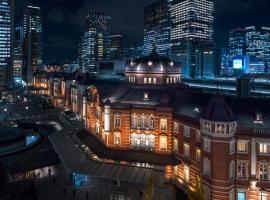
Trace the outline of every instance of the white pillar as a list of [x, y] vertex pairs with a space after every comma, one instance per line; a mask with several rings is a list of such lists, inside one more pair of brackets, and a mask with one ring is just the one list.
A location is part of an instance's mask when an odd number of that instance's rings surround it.
[[251, 176], [255, 178], [256, 176], [256, 164], [257, 160], [256, 156], [257, 158], [256, 152], [257, 154], [256, 149], [256, 143], [254, 138], [252, 138], [251, 145]]
[[109, 134], [110, 132], [110, 122], [111, 106], [109, 105], [105, 105], [104, 114], [104, 128], [105, 134]]

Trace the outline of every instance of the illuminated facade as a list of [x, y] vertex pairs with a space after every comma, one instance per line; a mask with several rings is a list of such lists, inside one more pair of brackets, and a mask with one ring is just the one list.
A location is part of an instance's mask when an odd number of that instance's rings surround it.
[[110, 33], [111, 21], [111, 17], [103, 13], [97, 12], [89, 12], [84, 19], [85, 25], [84, 30], [84, 34], [81, 39], [80, 52], [81, 66], [80, 66], [83, 72], [96, 73], [97, 71], [97, 62], [103, 60], [110, 59]]
[[[72, 93], [62, 95], [67, 96], [71, 95], [72, 100], [70, 106], [74, 111], [78, 112], [84, 120], [88, 133], [93, 135], [112, 151], [116, 150], [125, 152], [134, 151], [145, 152], [144, 160], [149, 156], [149, 152], [156, 156], [164, 156], [161, 158], [175, 158], [177, 162], [165, 162], [163, 166], [158, 166], [163, 170], [166, 180], [185, 190], [193, 187], [192, 183], [198, 175], [201, 179], [204, 189], [205, 199], [224, 200], [251, 200], [270, 199], [270, 140], [269, 136], [270, 132], [269, 117], [270, 109], [266, 106], [269, 100], [261, 99], [245, 99], [245, 100], [217, 95], [212, 96], [200, 92], [187, 89], [181, 84], [181, 69], [177, 64], [153, 51], [149, 56], [132, 61], [126, 68], [127, 81], [115, 84], [97, 81], [89, 82], [81, 81], [88, 78], [76, 78], [71, 87]], [[55, 89], [61, 90], [61, 85]], [[55, 91], [52, 96], [59, 93]]]
[[114, 35], [110, 36], [111, 43], [110, 50], [110, 58], [113, 59], [118, 59], [123, 57], [123, 36], [121, 35]]
[[14, 1], [12, 0], [0, 0], [0, 14], [1, 18], [0, 25], [0, 87], [4, 87], [9, 86], [12, 84], [13, 60], [13, 48], [14, 42], [13, 38], [14, 30]]
[[162, 55], [167, 57], [170, 53], [170, 46], [171, 48], [170, 39], [170, 19], [169, 4], [167, 0], [159, 0], [148, 6], [144, 8], [144, 48], [143, 53], [144, 55], [148, 55], [152, 50], [154, 44], [157, 48], [157, 52]]
[[43, 51], [42, 32], [41, 11], [39, 7], [28, 6], [24, 9], [23, 18], [23, 40], [24, 38], [23, 45], [23, 59], [22, 76], [23, 80], [27, 82], [32, 80], [32, 76], [34, 72], [38, 71], [41, 66], [42, 66], [43, 60]]
[[214, 16], [214, 0], [176, 0], [171, 2], [171, 6], [170, 10], [171, 14], [171, 45], [172, 43], [171, 52], [171, 57], [178, 62], [181, 62], [182, 66], [182, 73], [184, 77], [191, 77], [192, 59], [192, 52], [199, 46], [208, 46], [213, 43], [213, 38], [214, 30], [213, 32]]

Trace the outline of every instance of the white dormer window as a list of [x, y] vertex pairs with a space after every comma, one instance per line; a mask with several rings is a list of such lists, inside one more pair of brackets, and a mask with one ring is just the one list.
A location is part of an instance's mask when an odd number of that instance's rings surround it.
[[256, 112], [255, 117], [254, 123], [263, 123], [263, 117], [261, 113], [257, 113]]
[[144, 99], [142, 100], [149, 100], [149, 96], [148, 92], [145, 92], [144, 95]]

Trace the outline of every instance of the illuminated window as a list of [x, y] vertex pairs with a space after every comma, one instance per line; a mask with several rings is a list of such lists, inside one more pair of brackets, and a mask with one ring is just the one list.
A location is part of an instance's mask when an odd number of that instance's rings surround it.
[[148, 78], [148, 83], [151, 84], [152, 84], [152, 78]]
[[199, 162], [201, 161], [201, 150], [197, 149], [196, 152], [196, 161]]
[[179, 150], [178, 143], [178, 139], [174, 138], [173, 141], [173, 150], [174, 152], [178, 152]]
[[174, 132], [177, 133], [179, 132], [179, 124], [176, 122], [174, 122]]
[[115, 132], [114, 135], [114, 144], [116, 145], [120, 145], [121, 141], [121, 136], [120, 132]]
[[237, 200], [246, 200], [246, 192], [243, 190], [238, 190], [237, 195]]
[[190, 153], [190, 146], [188, 144], [184, 144], [183, 147], [183, 153], [185, 157], [189, 157]]
[[145, 92], [144, 95], [144, 100], [149, 100], [149, 96], [148, 92]]
[[244, 140], [239, 140], [237, 143], [237, 151], [240, 153], [246, 153], [248, 150], [248, 142]]
[[160, 136], [160, 149], [163, 150], [167, 150], [167, 136]]
[[147, 84], [147, 78], [145, 76], [144, 80], [144, 84]]
[[257, 113], [256, 112], [255, 117], [254, 123], [263, 123], [263, 117], [261, 113]]
[[167, 130], [167, 119], [165, 118], [161, 118], [160, 121], [160, 129], [163, 130]]
[[153, 83], [156, 84], [157, 83], [157, 79], [155, 78], [153, 78]]
[[184, 180], [187, 182], [189, 182], [189, 167], [186, 165], [184, 165], [184, 174], [183, 172], [184, 176]]
[[259, 145], [259, 153], [264, 154], [269, 154], [270, 152], [270, 145], [269, 144], [265, 144], [261, 143]]
[[121, 116], [118, 114], [117, 113], [114, 117], [114, 127], [116, 128], [120, 128], [121, 122]]

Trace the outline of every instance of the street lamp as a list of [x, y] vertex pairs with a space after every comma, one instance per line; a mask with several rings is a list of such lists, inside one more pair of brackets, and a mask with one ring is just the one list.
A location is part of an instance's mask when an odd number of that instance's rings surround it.
[[27, 106], [24, 108], [27, 110], [30, 108]]

